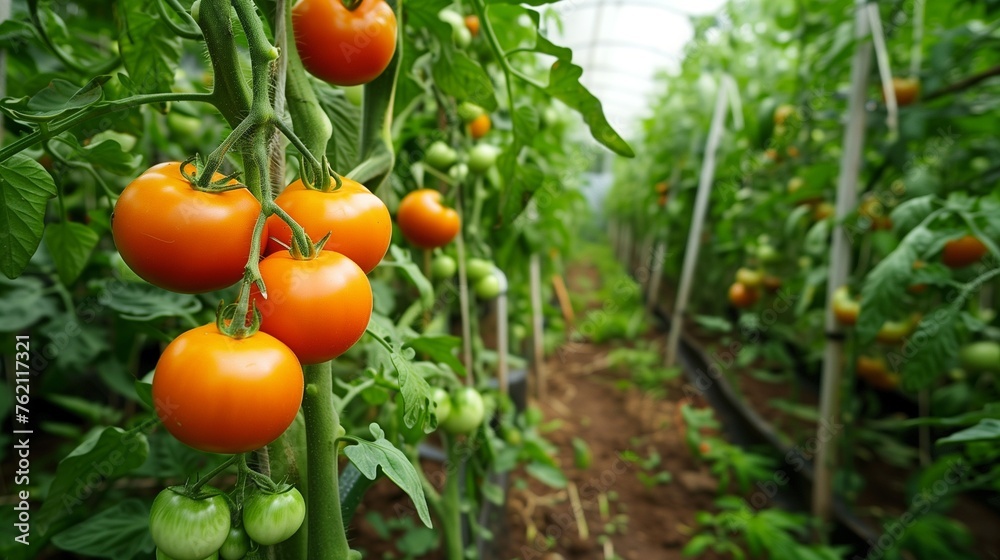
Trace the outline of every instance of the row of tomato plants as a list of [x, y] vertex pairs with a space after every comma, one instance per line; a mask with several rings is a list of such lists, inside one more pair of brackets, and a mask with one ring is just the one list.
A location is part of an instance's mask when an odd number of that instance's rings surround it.
[[[651, 118], [636, 160], [619, 164], [608, 216], [620, 238], [630, 236], [646, 274], [662, 265], [652, 258], [662, 253], [666, 279], [680, 276], [685, 237], [690, 229], [709, 118], [704, 100], [725, 91], [714, 83], [724, 72], [737, 83], [738, 97], [720, 147], [693, 304], [693, 314], [727, 316], [726, 304], [738, 310], [738, 329], [761, 347], [745, 351], [785, 369], [802, 357], [814, 371], [828, 343], [844, 344], [843, 418], [858, 422], [894, 445], [877, 445], [863, 452], [915, 472], [908, 500], [931, 486], [949, 462], [963, 461], [973, 473], [947, 492], [952, 498], [965, 491], [997, 490], [996, 442], [1000, 343], [995, 300], [1000, 257], [1000, 208], [993, 160], [997, 141], [987, 129], [997, 119], [994, 74], [999, 61], [986, 46], [993, 41], [995, 10], [986, 2], [957, 6], [909, 5], [879, 6], [879, 31], [885, 33], [886, 45], [869, 52], [864, 79], [869, 84], [858, 196], [849, 213], [836, 214], [836, 185], [845, 169], [843, 156], [855, 140], [845, 143], [852, 55], [867, 38], [854, 39], [856, 11], [870, 8], [841, 0], [816, 11], [798, 11], [788, 3], [729, 3], [722, 18], [695, 21], [699, 30], [678, 71], [667, 76], [664, 93], [654, 102], [653, 115], [672, 114], [674, 119]], [[854, 500], [867, 483], [854, 472], [860, 438], [847, 434], [837, 440], [842, 471], [836, 479], [837, 492]], [[920, 416], [903, 420], [885, 417], [856, 387], [907, 394]], [[823, 297], [831, 270], [831, 238], [843, 231], [849, 244], [849, 282]], [[942, 531], [968, 555], [965, 528], [946, 522], [922, 532]], [[914, 557], [932, 557], [937, 549], [924, 538], [915, 541]], [[823, 322], [828, 307], [839, 325], [828, 333]], [[925, 434], [916, 450], [908, 442], [916, 430]], [[946, 515], [953, 498], [937, 503], [935, 511]], [[703, 68], [718, 68], [720, 73], [708, 79]], [[750, 354], [738, 362], [754, 363]]]
[[[5, 557], [39, 557], [54, 547], [88, 557], [135, 558], [156, 550], [157, 558], [356, 558], [345, 528], [371, 482], [384, 475], [406, 491], [421, 522], [441, 528], [440, 545], [449, 559], [467, 557], [463, 524], [486, 536], [475, 520], [479, 503], [504, 497], [485, 477], [523, 463], [550, 485], [564, 483], [550, 448], [534, 428], [538, 414], [521, 415], [493, 376], [510, 358], [484, 336], [487, 302], [502, 296], [511, 302], [515, 348], [526, 339], [530, 314], [528, 254], [550, 257], [568, 246], [584, 205], [573, 185], [591, 155], [567, 143], [571, 111], [580, 112], [596, 138], [620, 154], [632, 152], [603, 117], [600, 104], [582, 85], [570, 51], [547, 41], [540, 12], [500, 2], [345, 0], [176, 2], [123, 0], [111, 6], [83, 3], [63, 15], [35, 2], [17, 5], [3, 37], [16, 79], [0, 106], [11, 134], [0, 154], [6, 200], [20, 219], [3, 221], [3, 331], [30, 333], [33, 394], [9, 395], [20, 404], [39, 398], [57, 408], [39, 427], [55, 450], [36, 460], [50, 468], [23, 480], [29, 498], [6, 527]], [[426, 471], [417, 446], [434, 432], [448, 459], [439, 472]], [[144, 478], [174, 483], [152, 499], [130, 497], [130, 486]], [[163, 161], [134, 176], [147, 157]], [[63, 415], [88, 419], [86, 432]], [[350, 461], [341, 476], [341, 453]]]

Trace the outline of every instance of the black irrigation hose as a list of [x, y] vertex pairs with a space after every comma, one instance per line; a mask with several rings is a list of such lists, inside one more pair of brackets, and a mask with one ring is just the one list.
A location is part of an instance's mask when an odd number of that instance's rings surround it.
[[[749, 506], [755, 510], [770, 504], [796, 511], [809, 511], [813, 472], [811, 462], [793, 448], [784, 443], [772, 427], [738, 397], [724, 377], [708, 377], [708, 362], [703, 352], [687, 337], [682, 336], [679, 357], [683, 370], [689, 381], [699, 389], [721, 420], [728, 439], [744, 448], [765, 444], [778, 451], [785, 460], [785, 465], [776, 470], [773, 481], [759, 481], [747, 499]], [[833, 543], [851, 547], [853, 553], [864, 555], [880, 534], [854, 514], [840, 498], [835, 498], [834, 505], [835, 524], [830, 536]], [[658, 305], [653, 314], [667, 331], [670, 327], [670, 318]], [[775, 481], [787, 480], [783, 485]]]

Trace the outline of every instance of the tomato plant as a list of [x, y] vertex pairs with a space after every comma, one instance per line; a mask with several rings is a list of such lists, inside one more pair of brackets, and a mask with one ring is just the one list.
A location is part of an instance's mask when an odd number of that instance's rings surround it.
[[[214, 192], [196, 189], [181, 172], [181, 162], [167, 162], [153, 166], [130, 183], [122, 192], [115, 206], [111, 222], [116, 247], [129, 268], [145, 280], [161, 288], [184, 293], [198, 293], [218, 290], [232, 285], [241, 279], [249, 256], [255, 224], [261, 212], [260, 204], [246, 188], [236, 188]], [[222, 174], [215, 174], [214, 180], [223, 180]]]
[[443, 206], [441, 202], [441, 194], [437, 191], [430, 189], [420, 189], [407, 194], [403, 199], [397, 212], [397, 222], [403, 234], [410, 243], [421, 248], [435, 248], [444, 246], [451, 242], [459, 232], [461, 222], [459, 215], [454, 209]]
[[[391, 217], [385, 204], [360, 183], [345, 177], [339, 189], [332, 183], [325, 189], [307, 188], [301, 180], [292, 183], [273, 201], [280, 207], [305, 230], [313, 242], [318, 242], [329, 233], [331, 237], [325, 242], [324, 249], [341, 253], [355, 262], [367, 274], [379, 264], [389, 247], [392, 233]], [[271, 216], [267, 222], [271, 238], [267, 246], [267, 254], [286, 250], [293, 240], [290, 226], [278, 216]]]
[[302, 0], [295, 3], [292, 12], [295, 42], [307, 70], [317, 77], [337, 85], [350, 86], [369, 83], [383, 73], [392, 59], [397, 47], [397, 22], [394, 10], [383, 0], [363, 0], [351, 11], [341, 0]]
[[372, 314], [373, 300], [371, 285], [363, 270], [353, 261], [340, 253], [323, 250], [312, 259], [302, 260], [287, 252], [274, 253], [260, 262], [260, 273], [267, 290], [267, 300], [255, 287], [250, 298], [262, 315], [260, 329], [288, 345], [303, 364], [315, 364], [327, 361], [341, 355], [357, 342], [365, 332]]
[[[157, 361], [152, 390], [156, 411], [165, 428], [177, 439], [196, 449], [216, 453], [240, 453], [261, 448], [280, 436], [293, 421], [302, 399], [303, 377], [299, 361], [289, 348], [277, 339], [265, 333], [258, 333], [243, 339], [235, 340], [220, 332], [215, 323], [187, 331], [170, 342]], [[245, 414], [248, 409], [260, 412], [249, 417]]]

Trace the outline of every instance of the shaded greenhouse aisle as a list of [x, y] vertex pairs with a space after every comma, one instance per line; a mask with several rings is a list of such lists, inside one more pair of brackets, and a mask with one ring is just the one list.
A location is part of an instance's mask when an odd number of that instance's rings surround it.
[[[665, 559], [682, 558], [681, 551], [691, 537], [697, 512], [711, 509], [718, 485], [704, 464], [697, 460], [685, 442], [680, 406], [685, 402], [700, 408], [706, 403], [685, 401], [680, 378], [666, 383], [664, 395], [653, 395], [641, 390], [608, 363], [608, 356], [618, 345], [571, 342], [562, 346], [547, 361], [550, 382], [547, 399], [539, 404], [547, 424], [556, 428], [544, 435], [558, 447], [557, 459], [570, 482], [566, 489], [555, 490], [519, 472], [509, 495], [508, 515], [509, 541], [504, 558], [559, 558], [584, 558]], [[571, 291], [592, 290], [597, 284], [597, 269], [590, 265], [578, 265], [567, 276]], [[582, 457], [578, 438], [586, 442], [590, 458]], [[662, 336], [644, 340], [640, 344], [656, 343], [662, 349]], [[605, 302], [589, 301], [588, 308], [600, 307]], [[700, 558], [717, 558], [707, 554]]]

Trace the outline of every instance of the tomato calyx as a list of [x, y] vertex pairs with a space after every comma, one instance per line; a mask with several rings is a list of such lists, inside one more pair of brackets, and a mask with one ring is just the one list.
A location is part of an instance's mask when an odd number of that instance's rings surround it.
[[344, 7], [349, 11], [353, 11], [360, 7], [360, 6], [364, 0], [342, 0]]
[[[247, 187], [239, 182], [240, 171], [215, 179], [211, 178], [215, 175], [215, 169], [209, 169], [199, 161], [199, 156], [195, 155], [180, 163], [180, 173], [190, 184], [193, 189], [209, 193], [219, 193], [232, 190], [243, 189]], [[188, 170], [188, 166], [194, 167], [193, 171]], [[199, 176], [199, 169], [202, 170]]]
[[[314, 165], [310, 165], [304, 157], [300, 157], [300, 167], [303, 171], [300, 175], [300, 180], [307, 189], [318, 190], [324, 192], [334, 192], [342, 187], [342, 177], [330, 168], [327, 157], [324, 155], [320, 160], [318, 168]], [[311, 169], [312, 174], [306, 172], [307, 169]]]

